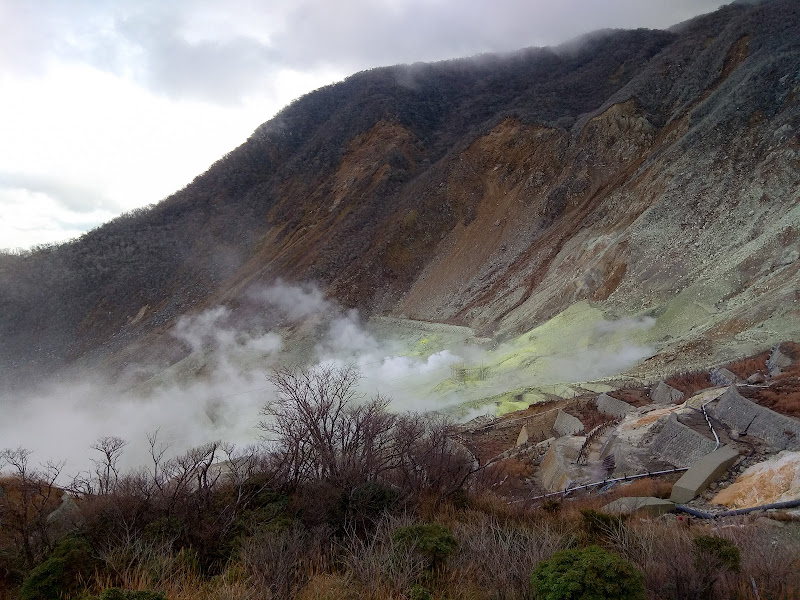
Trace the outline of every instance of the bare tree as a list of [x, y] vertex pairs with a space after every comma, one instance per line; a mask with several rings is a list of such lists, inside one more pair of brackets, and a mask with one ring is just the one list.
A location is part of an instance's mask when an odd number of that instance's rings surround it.
[[0, 500], [0, 526], [10, 533], [28, 568], [33, 568], [45, 552], [53, 550], [48, 530], [47, 516], [57, 507], [60, 497], [56, 481], [64, 467], [64, 463], [45, 463], [39, 470], [30, 465], [31, 450], [21, 448], [0, 450], [0, 469], [7, 466], [12, 472], [12, 478], [3, 484], [8, 488]]
[[124, 449], [128, 442], [120, 437], [113, 436], [100, 438], [90, 448], [101, 453], [101, 459], [92, 459], [98, 488], [98, 493], [104, 495], [109, 493], [118, 485], [120, 475], [118, 467], [119, 460]]
[[277, 389], [277, 398], [267, 403], [262, 412], [265, 418], [259, 425], [272, 449], [281, 456], [288, 480], [295, 484], [311, 480], [325, 480], [345, 489], [376, 478], [382, 473], [397, 466], [397, 455], [394, 449], [394, 425], [397, 418], [387, 411], [388, 400], [380, 397], [364, 400], [355, 392], [359, 374], [353, 367], [335, 368], [326, 366], [308, 370], [292, 369], [280, 369], [269, 378]]
[[388, 412], [388, 400], [379, 396], [365, 401], [355, 392], [359, 376], [354, 368], [318, 367], [310, 370], [282, 369], [269, 377], [277, 391], [277, 397], [265, 406], [260, 427], [276, 453], [281, 457], [289, 481], [296, 484], [312, 481], [327, 481], [345, 492], [367, 482], [379, 480], [394, 484], [415, 496], [427, 491], [436, 494], [440, 499], [462, 488], [478, 467], [471, 453], [456, 440], [456, 429], [446, 418], [435, 415], [399, 415]]

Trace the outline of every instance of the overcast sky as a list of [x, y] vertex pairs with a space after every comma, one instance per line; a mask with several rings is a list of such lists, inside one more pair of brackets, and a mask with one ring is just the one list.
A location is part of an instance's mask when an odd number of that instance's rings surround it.
[[293, 0], [0, 0], [0, 248], [17, 248], [72, 238], [124, 211], [159, 201], [188, 183], [222, 155], [243, 142], [255, 128], [296, 97], [363, 69], [384, 65], [435, 60], [558, 43], [592, 30], [610, 27], [666, 27], [721, 6], [722, 0]]

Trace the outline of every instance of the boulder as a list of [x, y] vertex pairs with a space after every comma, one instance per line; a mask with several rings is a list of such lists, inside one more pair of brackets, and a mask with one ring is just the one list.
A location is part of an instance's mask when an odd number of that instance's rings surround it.
[[623, 401], [604, 393], [599, 395], [596, 402], [598, 410], [603, 413], [619, 418], [623, 417], [629, 413], [635, 411], [635, 407]]
[[746, 380], [748, 384], [757, 384], [764, 383], [766, 380], [765, 376], [762, 373], [758, 372], [749, 376]]
[[650, 390], [650, 397], [653, 402], [657, 404], [672, 404], [680, 402], [684, 399], [684, 393], [670, 386], [663, 381], [662, 381]]

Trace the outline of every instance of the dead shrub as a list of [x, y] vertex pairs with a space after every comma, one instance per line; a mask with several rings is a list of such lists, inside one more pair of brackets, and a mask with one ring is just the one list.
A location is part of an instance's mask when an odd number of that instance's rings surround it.
[[458, 551], [450, 558], [450, 568], [446, 583], [448, 598], [465, 598], [506, 599], [510, 600], [531, 598], [529, 579], [532, 568], [539, 562], [548, 558], [558, 551], [572, 546], [576, 540], [574, 528], [564, 520], [543, 520], [539, 522], [512, 522], [502, 523], [495, 518], [485, 517], [471, 523], [457, 523], [453, 530], [460, 545]]
[[387, 516], [379, 523], [372, 533], [366, 536], [358, 536], [353, 532], [340, 541], [337, 550], [339, 561], [347, 575], [359, 592], [359, 597], [368, 600], [377, 600], [388, 597], [403, 597], [411, 587], [420, 580], [425, 570], [425, 560], [410, 547], [393, 540], [392, 532], [397, 528], [413, 524], [414, 520], [408, 517], [395, 517]]
[[273, 600], [292, 599], [315, 575], [326, 572], [330, 562], [330, 531], [324, 527], [308, 529], [296, 524], [282, 528], [264, 528], [242, 543], [241, 558], [254, 584], [263, 597]]

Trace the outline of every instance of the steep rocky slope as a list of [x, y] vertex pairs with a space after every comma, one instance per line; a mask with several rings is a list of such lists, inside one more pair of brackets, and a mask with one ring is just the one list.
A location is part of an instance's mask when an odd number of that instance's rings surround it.
[[237, 300], [252, 284], [274, 280], [315, 281], [343, 305], [378, 313], [465, 325], [502, 339], [519, 334], [586, 299], [612, 318], [644, 314], [657, 318], [649, 337], [659, 351], [644, 367], [658, 369], [731, 358], [799, 334], [800, 244], [800, 6], [792, 0], [777, 0], [757, 5], [731, 5], [667, 31], [604, 31], [556, 49], [528, 49], [511, 55], [388, 68], [362, 73], [296, 101], [184, 189], [155, 206], [122, 217], [68, 244], [0, 258], [0, 363], [7, 383], [78, 360], [85, 364], [152, 350], [152, 340], [185, 312]]

